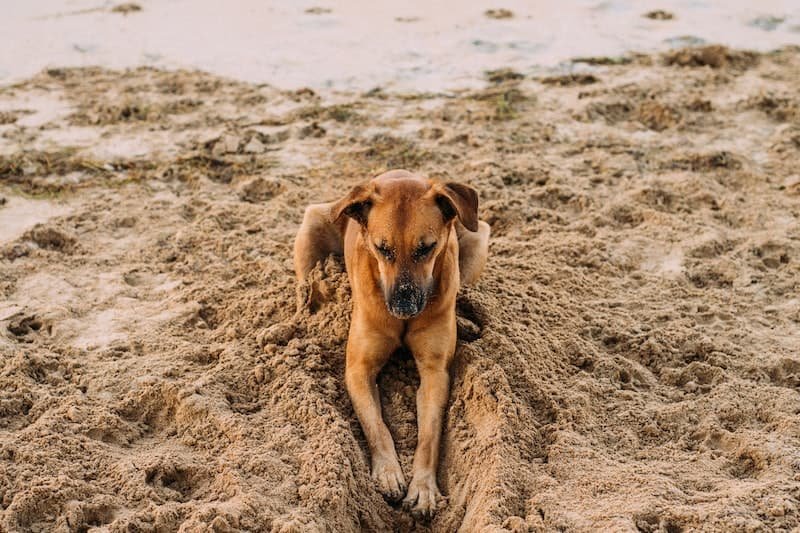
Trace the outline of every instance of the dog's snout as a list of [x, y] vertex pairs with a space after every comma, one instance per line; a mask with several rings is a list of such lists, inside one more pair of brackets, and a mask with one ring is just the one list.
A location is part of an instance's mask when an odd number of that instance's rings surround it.
[[387, 302], [390, 312], [399, 318], [410, 318], [420, 313], [424, 307], [426, 302], [426, 295], [423, 289], [408, 279], [404, 278], [399, 280], [394, 287]]

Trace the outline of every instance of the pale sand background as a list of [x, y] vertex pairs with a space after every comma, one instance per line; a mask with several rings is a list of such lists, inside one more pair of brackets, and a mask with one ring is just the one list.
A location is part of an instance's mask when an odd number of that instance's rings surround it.
[[[48, 66], [75, 66], [96, 65], [117, 68], [145, 65], [173, 68], [197, 68], [232, 78], [286, 88], [302, 87], [367, 90], [377, 86], [416, 91], [475, 87], [485, 69], [509, 66], [523, 72], [555, 66], [576, 56], [619, 55], [627, 51], [646, 52], [707, 42], [763, 51], [791, 43], [800, 44], [800, 3], [792, 0], [642, 1], [626, 0], [465, 2], [456, 0], [389, 2], [346, 1], [335, 2], [256, 0], [217, 1], [209, 0], [141, 0], [142, 11], [125, 16], [109, 11], [119, 3], [88, 0], [5, 1], [0, 22], [0, 81], [25, 78]], [[512, 19], [496, 20], [483, 16], [486, 9], [507, 8], [515, 14]], [[676, 16], [668, 22], [643, 18], [642, 13], [663, 8]], [[307, 14], [307, 8], [331, 9], [329, 13]]]

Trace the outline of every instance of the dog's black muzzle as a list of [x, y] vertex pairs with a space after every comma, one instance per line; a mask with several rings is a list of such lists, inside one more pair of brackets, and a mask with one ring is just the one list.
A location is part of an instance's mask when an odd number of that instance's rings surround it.
[[404, 277], [398, 280], [395, 284], [387, 301], [387, 307], [391, 314], [398, 318], [405, 319], [411, 318], [417, 315], [424, 309], [427, 299], [426, 291], [414, 283], [409, 279]]

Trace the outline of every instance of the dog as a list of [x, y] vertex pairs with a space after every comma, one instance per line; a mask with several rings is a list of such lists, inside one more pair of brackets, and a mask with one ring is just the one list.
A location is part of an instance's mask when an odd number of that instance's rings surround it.
[[[392, 170], [354, 188], [343, 198], [334, 202], [309, 205], [306, 211], [294, 245], [294, 265], [300, 288], [313, 267], [330, 254], [343, 254], [352, 293], [353, 308], [346, 350], [345, 382], [351, 401], [368, 443], [371, 455], [371, 476], [386, 499], [396, 501], [405, 496], [402, 504], [416, 515], [431, 518], [442, 499], [437, 482], [439, 448], [444, 412], [449, 394], [449, 366], [456, 348], [456, 296], [460, 286], [476, 283], [487, 261], [490, 226], [478, 218], [478, 195], [474, 188], [455, 182], [437, 182], [404, 170]], [[421, 377], [417, 396], [418, 440], [413, 462], [411, 482], [407, 486], [390, 433], [382, 417], [376, 377], [391, 355], [400, 347], [409, 348]]]

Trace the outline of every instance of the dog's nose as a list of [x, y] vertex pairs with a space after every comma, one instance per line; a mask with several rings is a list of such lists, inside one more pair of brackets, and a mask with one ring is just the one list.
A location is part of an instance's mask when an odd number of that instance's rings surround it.
[[391, 313], [400, 318], [410, 318], [420, 313], [424, 307], [425, 301], [424, 293], [412, 283], [401, 283], [393, 290], [388, 306]]

